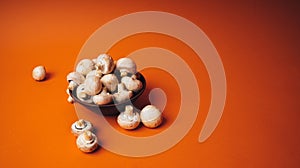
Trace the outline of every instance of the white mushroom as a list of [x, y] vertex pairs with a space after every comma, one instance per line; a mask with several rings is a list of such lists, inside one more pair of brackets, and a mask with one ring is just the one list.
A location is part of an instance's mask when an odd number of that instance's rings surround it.
[[98, 146], [97, 139], [96, 135], [94, 134], [90, 131], [86, 131], [84, 132], [78, 136], [78, 137], [76, 141], [77, 147], [83, 152], [89, 153], [94, 151], [96, 150]]
[[70, 103], [74, 103], [74, 99], [72, 97], [69, 89], [67, 89], [66, 92], [68, 95], [67, 101]]
[[115, 64], [112, 57], [107, 54], [100, 54], [97, 58], [95, 68], [96, 66], [96, 69], [101, 71], [103, 75], [104, 74], [108, 74], [112, 72], [114, 70]]
[[158, 127], [162, 122], [163, 119], [162, 114], [159, 109], [152, 105], [148, 105], [142, 109], [140, 113], [141, 120], [143, 124], [147, 127], [152, 128]]
[[93, 70], [89, 72], [86, 76], [86, 78], [90, 77], [91, 76], [97, 76], [101, 77], [102, 75], [101, 71], [97, 70]]
[[118, 79], [115, 74], [106, 74], [108, 75], [104, 75], [100, 80], [105, 87], [106, 87], [108, 91], [113, 92], [117, 89], [117, 86], [119, 82]]
[[123, 83], [119, 83], [121, 84], [118, 84], [118, 92], [113, 94], [113, 97], [116, 102], [119, 103], [129, 100], [133, 95], [133, 92], [131, 91], [126, 90], [126, 89]]
[[85, 84], [82, 84], [78, 86], [76, 90], [76, 95], [78, 99], [82, 101], [87, 103], [91, 103], [93, 102], [92, 97], [93, 96], [88, 95], [85, 91]]
[[129, 72], [130, 74], [134, 74], [138, 71], [136, 69], [136, 65], [135, 63], [132, 59], [128, 58], [122, 58], [118, 60], [116, 64], [116, 70], [117, 68], [120, 72], [121, 76], [126, 76]]
[[102, 90], [102, 92], [100, 94], [93, 96], [93, 102], [98, 105], [102, 105], [110, 103], [112, 100], [112, 95], [107, 92], [107, 88], [105, 86]]
[[74, 90], [74, 88], [83, 83], [84, 83], [85, 79], [85, 78], [81, 73], [77, 72], [72, 72], [68, 74], [67, 77], [67, 81], [69, 82], [68, 89], [73, 90]]
[[139, 125], [140, 121], [140, 117], [138, 113], [133, 111], [133, 107], [131, 105], [127, 105], [125, 108], [125, 111], [120, 113], [117, 119], [117, 121], [120, 127], [124, 128], [125, 129], [130, 129], [128, 130], [134, 129]]
[[91, 131], [93, 127], [92, 128], [92, 124], [88, 121], [81, 119], [77, 120], [79, 121], [74, 122], [71, 126], [71, 132], [76, 136], [80, 135], [81, 134], [85, 131]]
[[100, 77], [96, 75], [94, 76], [90, 76], [86, 78], [85, 83], [84, 81], [85, 86], [84, 90], [87, 94], [92, 96], [97, 94], [101, 91], [102, 87], [102, 82], [101, 84]]
[[34, 80], [39, 81], [41, 81], [45, 79], [46, 77], [46, 71], [45, 67], [40, 65], [40, 66], [35, 67], [32, 72], [32, 76]]
[[140, 90], [143, 86], [142, 82], [136, 78], [136, 75], [132, 75], [131, 77], [127, 76], [122, 77], [121, 82], [124, 83], [125, 86], [128, 90], [136, 92]]
[[95, 68], [94, 65], [93, 61], [89, 59], [83, 59], [77, 64], [76, 68], [76, 72], [78, 72], [85, 76], [86, 75]]

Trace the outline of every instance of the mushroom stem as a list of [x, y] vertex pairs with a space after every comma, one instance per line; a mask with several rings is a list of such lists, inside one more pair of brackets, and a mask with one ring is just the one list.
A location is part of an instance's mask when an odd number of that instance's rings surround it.
[[93, 137], [91, 132], [89, 131], [85, 131], [84, 134], [84, 139], [88, 141], [94, 140], [93, 139]]
[[86, 124], [84, 120], [83, 119], [79, 119], [81, 120], [76, 121], [76, 127], [78, 128], [82, 128], [86, 126]]
[[134, 81], [135, 79], [136, 81], [137, 77], [136, 75], [132, 75], [131, 77]]
[[122, 77], [127, 76], [128, 73], [125, 71], [120, 71], [120, 76]]
[[129, 116], [132, 116], [133, 114], [133, 107], [131, 105], [127, 105], [125, 108], [125, 109], [124, 113]]

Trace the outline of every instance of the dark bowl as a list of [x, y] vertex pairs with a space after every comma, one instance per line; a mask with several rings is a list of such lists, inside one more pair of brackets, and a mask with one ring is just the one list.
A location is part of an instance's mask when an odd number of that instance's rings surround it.
[[104, 115], [116, 115], [120, 113], [122, 111], [124, 111], [126, 105], [132, 104], [141, 96], [144, 91], [146, 87], [146, 81], [144, 77], [141, 73], [137, 73], [136, 75], [138, 80], [139, 79], [142, 82], [143, 86], [138, 92], [134, 92], [132, 97], [127, 101], [120, 103], [115, 103], [114, 101], [108, 104], [102, 105], [97, 105], [93, 103], [90, 103], [84, 102], [77, 98], [76, 93], [76, 87], [73, 92], [70, 89], [70, 94], [76, 103], [79, 103], [92, 111], [97, 113], [101, 113]]

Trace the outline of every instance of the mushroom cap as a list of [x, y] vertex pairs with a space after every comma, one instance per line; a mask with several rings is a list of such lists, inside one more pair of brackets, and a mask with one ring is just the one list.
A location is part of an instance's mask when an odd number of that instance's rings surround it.
[[136, 79], [136, 76], [134, 75], [131, 76], [133, 77], [126, 76], [122, 77], [121, 82], [125, 85], [126, 89], [136, 92], [142, 88], [143, 86], [142, 82], [140, 80]]
[[85, 93], [87, 93], [87, 94], [92, 96], [97, 94], [101, 91], [102, 87], [102, 82], [101, 84], [100, 77], [98, 76], [90, 76], [88, 77], [87, 77], [84, 83], [85, 84], [85, 88], [84, 89]]
[[110, 103], [112, 101], [112, 97], [114, 97], [106, 91], [106, 88], [103, 88], [102, 92], [100, 94], [93, 96], [93, 102], [98, 105], [102, 105]]
[[103, 76], [100, 80], [104, 86], [109, 90], [107, 91], [114, 92], [116, 90], [119, 82], [118, 79], [115, 74], [107, 74]]
[[46, 75], [46, 70], [44, 66], [40, 65], [41, 66], [37, 66], [33, 69], [32, 74], [33, 79], [37, 81], [41, 81], [45, 79]]
[[86, 131], [84, 132], [78, 136], [78, 137], [76, 141], [77, 147], [83, 152], [89, 153], [92, 152], [97, 149], [98, 146], [97, 139], [96, 135], [89, 131]]
[[70, 82], [72, 81], [79, 85], [83, 83], [85, 79], [85, 78], [81, 73], [77, 72], [70, 72], [67, 76], [67, 81]]
[[96, 62], [96, 68], [102, 72], [103, 74], [107, 74], [111, 73], [114, 69], [115, 66], [113, 58], [107, 54], [101, 54], [97, 57]]
[[90, 131], [92, 130], [92, 126], [91, 122], [90, 122], [86, 120], [81, 119], [75, 122], [71, 125], [71, 132], [76, 136], [80, 135], [81, 134], [85, 131]]
[[133, 107], [131, 105], [127, 105], [129, 106], [126, 106], [125, 111], [120, 113], [117, 119], [117, 121], [120, 127], [124, 128], [125, 129], [134, 129], [138, 126], [140, 122], [140, 118], [139, 113], [133, 111]]
[[[133, 129], [137, 128], [140, 123], [140, 118], [138, 113], [135, 113], [135, 115], [131, 117], [129, 117], [123, 113], [120, 113], [117, 119], [117, 121], [120, 127], [126, 129], [130, 130]], [[132, 119], [129, 119], [130, 118]]]
[[128, 100], [133, 96], [133, 92], [131, 91], [126, 90], [126, 89], [123, 83], [119, 83], [118, 86], [118, 92], [113, 94], [113, 97], [116, 102], [120, 103]]
[[86, 76], [86, 78], [90, 77], [91, 76], [96, 76], [96, 75], [100, 77], [102, 76], [102, 73], [100, 71], [96, 70], [93, 70], [89, 72]]
[[158, 126], [162, 123], [162, 118], [163, 120], [162, 114], [159, 109], [152, 105], [148, 105], [142, 109], [140, 113], [141, 120], [145, 126], [150, 128], [154, 128]]
[[76, 72], [78, 72], [85, 76], [86, 75], [95, 68], [94, 65], [93, 61], [90, 59], [83, 59], [77, 64], [76, 68]]
[[88, 95], [85, 91], [85, 84], [82, 84], [78, 86], [76, 90], [76, 97], [80, 100], [87, 103], [91, 103], [93, 102], [92, 97], [93, 96]]
[[117, 61], [116, 66], [116, 67], [121, 73], [122, 74], [123, 72], [128, 73], [135, 74], [137, 72], [136, 68], [136, 64], [131, 58], [127, 58], [127, 57], [125, 58], [121, 58]]

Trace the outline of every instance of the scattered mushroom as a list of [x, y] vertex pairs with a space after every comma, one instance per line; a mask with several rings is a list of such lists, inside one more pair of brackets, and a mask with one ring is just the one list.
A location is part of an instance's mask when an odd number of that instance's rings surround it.
[[134, 74], [138, 71], [136, 70], [136, 66], [135, 62], [132, 59], [128, 58], [121, 58], [117, 61], [116, 65], [116, 69], [118, 69], [119, 70], [122, 77], [125, 76], [127, 76], [128, 73], [133, 74]]
[[98, 105], [102, 105], [110, 103], [112, 100], [112, 95], [107, 92], [107, 88], [105, 86], [102, 90], [102, 92], [100, 94], [93, 96], [93, 102]]
[[90, 76], [86, 78], [85, 83], [84, 81], [85, 86], [84, 90], [87, 94], [92, 96], [97, 94], [101, 91], [102, 87], [102, 82], [101, 84], [100, 77], [96, 75], [94, 76]]
[[118, 103], [120, 103], [130, 99], [133, 95], [133, 92], [131, 91], [126, 90], [126, 89], [123, 83], [119, 83], [121, 84], [118, 84], [118, 92], [113, 94], [114, 100]]
[[146, 127], [153, 128], [157, 127], [161, 124], [163, 119], [161, 111], [159, 109], [152, 105], [148, 105], [142, 109], [140, 113], [141, 120], [142, 122]]
[[127, 76], [122, 77], [121, 81], [125, 86], [127, 90], [128, 88], [128, 90], [136, 92], [140, 90], [143, 86], [142, 82], [141, 81], [137, 79], [136, 75], [132, 75], [131, 77]]
[[69, 82], [68, 89], [72, 90], [76, 89], [74, 88], [81, 84], [84, 83], [85, 79], [85, 78], [81, 73], [77, 72], [72, 72], [68, 74], [67, 77], [67, 81]]
[[78, 64], [76, 68], [76, 72], [78, 72], [85, 76], [86, 75], [95, 68], [94, 65], [93, 61], [89, 59], [85, 59], [81, 60]]
[[34, 80], [39, 81], [41, 81], [45, 79], [46, 77], [46, 70], [44, 66], [40, 65], [40, 66], [35, 67], [32, 72], [32, 76]]
[[82, 101], [87, 103], [91, 103], [93, 102], [92, 97], [93, 96], [88, 95], [85, 91], [85, 84], [82, 84], [78, 86], [76, 90], [76, 95], [78, 99]]
[[96, 69], [101, 71], [104, 74], [108, 74], [112, 72], [114, 70], [115, 64], [111, 56], [110, 56], [106, 54], [100, 54], [97, 58], [95, 68], [96, 66]]
[[74, 135], [77, 136], [81, 134], [85, 131], [91, 131], [92, 129], [92, 124], [88, 121], [81, 119], [77, 120], [79, 121], [74, 122], [71, 126], [71, 130]]
[[104, 75], [100, 80], [105, 87], [106, 87], [108, 91], [113, 92], [117, 89], [117, 86], [119, 82], [118, 79], [115, 74], [106, 74], [108, 75]]
[[94, 134], [90, 131], [86, 131], [84, 132], [78, 136], [77, 140], [76, 141], [77, 147], [83, 152], [88, 153], [92, 152], [96, 150], [98, 146], [97, 139], [96, 135]]
[[128, 104], [125, 108], [125, 111], [120, 113], [117, 119], [117, 121], [120, 127], [124, 128], [125, 129], [130, 129], [128, 130], [134, 129], [139, 125], [140, 121], [140, 117], [138, 113], [133, 111], [133, 106], [129, 105]]

